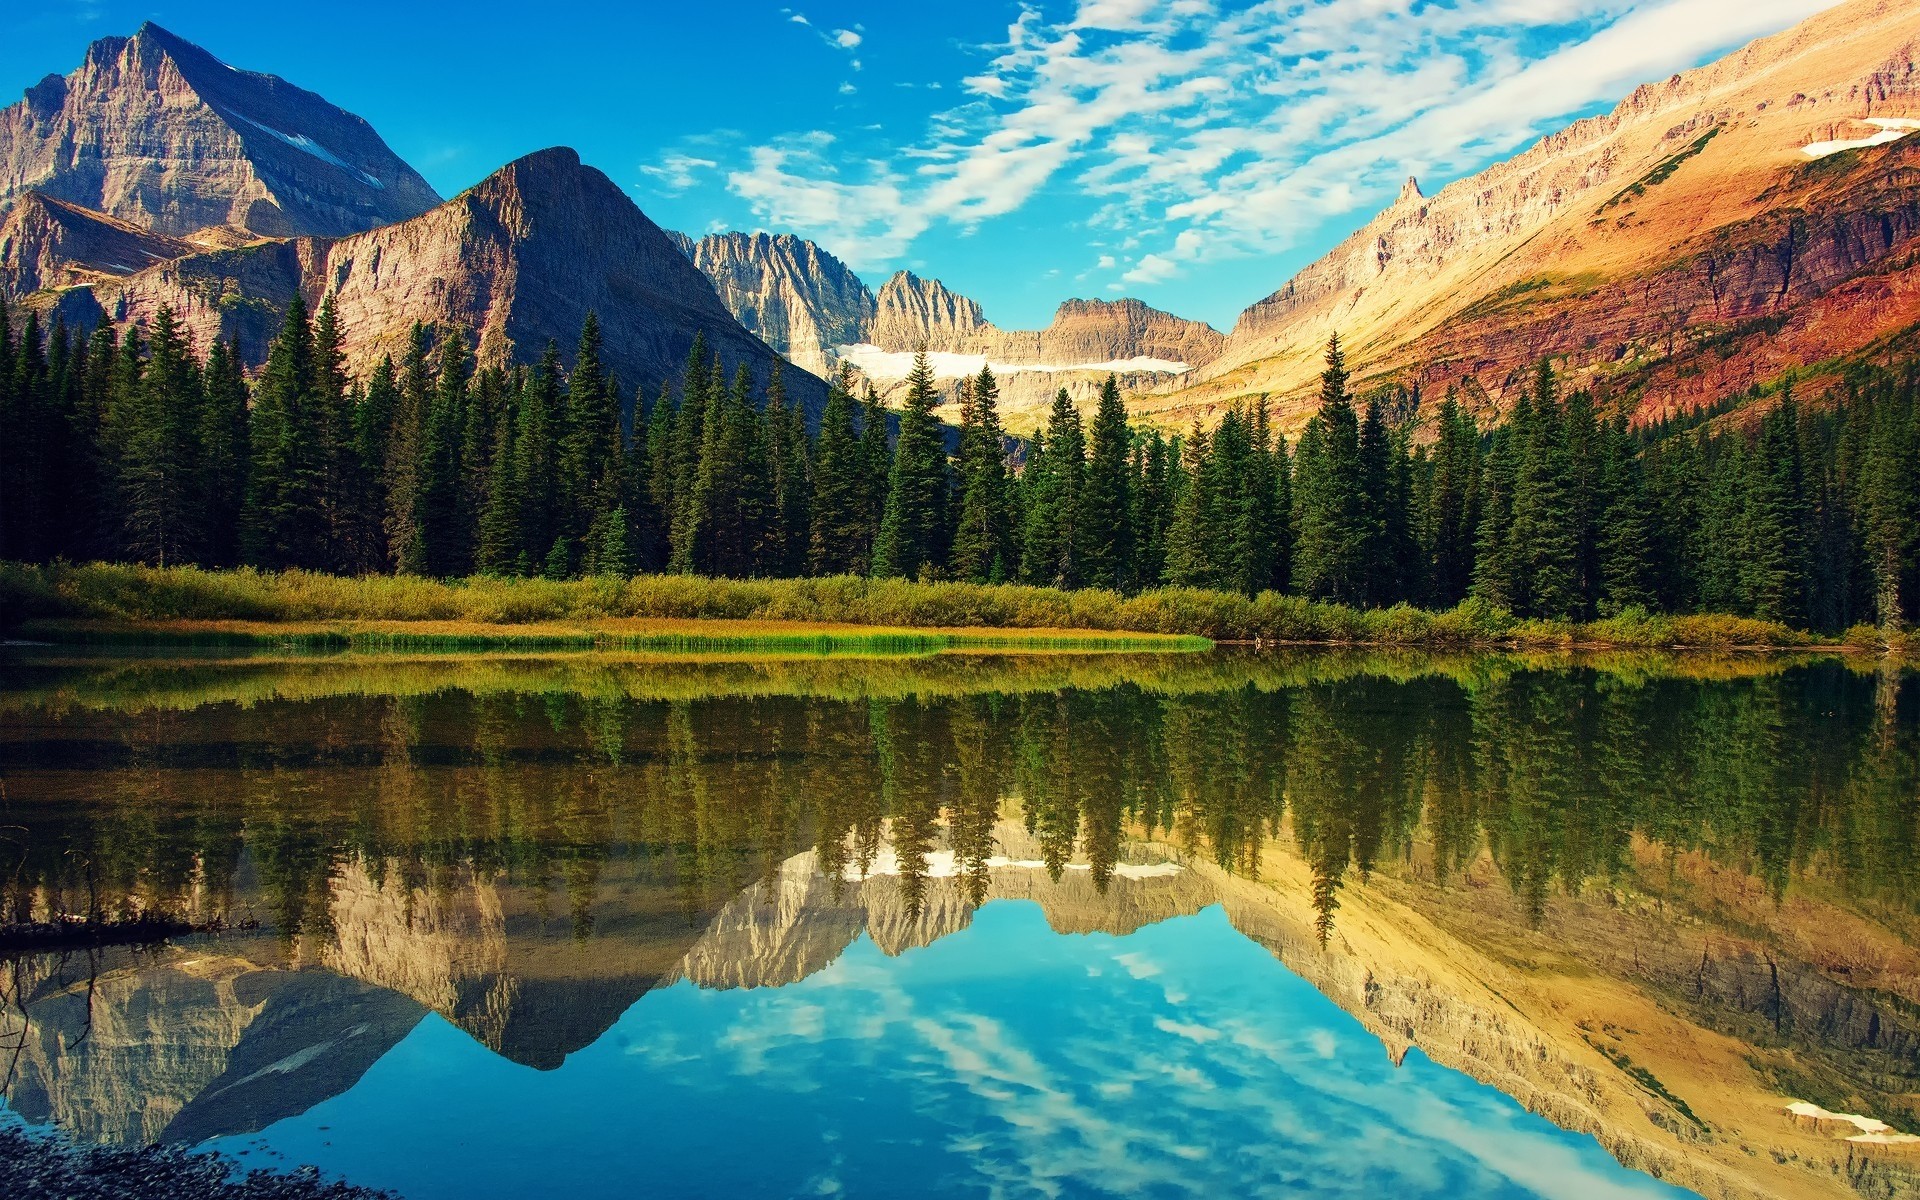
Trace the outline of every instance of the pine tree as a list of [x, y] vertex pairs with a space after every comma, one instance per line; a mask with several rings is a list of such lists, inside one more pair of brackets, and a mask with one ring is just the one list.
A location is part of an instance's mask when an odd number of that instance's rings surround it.
[[805, 428], [799, 408], [788, 406], [780, 363], [773, 364], [761, 424], [763, 443], [761, 454], [768, 472], [767, 507], [759, 556], [761, 573], [776, 577], [794, 577], [804, 572], [809, 530], [807, 506], [810, 484]]
[[1359, 422], [1347, 390], [1348, 374], [1337, 334], [1329, 338], [1321, 380], [1321, 403], [1313, 421], [1318, 424], [1313, 462], [1301, 461], [1294, 491], [1296, 543], [1294, 573], [1298, 589], [1313, 598], [1351, 604], [1363, 602], [1366, 593], [1370, 531], [1363, 504]]
[[931, 367], [923, 345], [908, 376], [905, 404], [901, 412], [884, 506], [873, 549], [871, 571], [875, 578], [902, 577], [910, 579], [937, 573], [945, 566], [951, 537], [948, 513], [951, 474], [940, 426], [932, 411], [938, 401]]
[[416, 502], [421, 485], [420, 471], [423, 460], [434, 390], [430, 362], [431, 332], [417, 320], [410, 329], [390, 431], [385, 440], [386, 456], [382, 479], [386, 495], [385, 529], [389, 555], [395, 570], [407, 575], [421, 573], [426, 567], [423, 537], [416, 524]]
[[696, 568], [696, 540], [703, 517], [696, 489], [706, 434], [705, 426], [711, 397], [719, 388], [717, 361], [709, 368], [709, 348], [703, 333], [696, 333], [683, 374], [683, 388], [665, 475], [671, 480], [670, 547], [669, 571], [692, 574]]
[[1799, 427], [1799, 411], [1789, 385], [1776, 408], [1762, 419], [1755, 451], [1748, 461], [1752, 475], [1748, 487], [1746, 554], [1743, 558], [1743, 589], [1753, 617], [1804, 626], [1808, 616], [1809, 550], [1814, 532], [1813, 512], [1802, 455]]
[[960, 496], [953, 555], [953, 576], [978, 583], [996, 583], [1008, 580], [1016, 566], [1009, 509], [1009, 488], [1004, 437], [997, 410], [998, 386], [989, 366], [983, 365], [972, 385], [963, 414], [958, 472]]
[[1174, 451], [1161, 433], [1155, 430], [1147, 434], [1136, 455], [1136, 480], [1133, 490], [1133, 521], [1136, 537], [1134, 576], [1141, 587], [1156, 587], [1164, 579], [1168, 530], [1172, 517], [1172, 476]]
[[326, 509], [327, 457], [312, 332], [305, 304], [296, 293], [257, 386], [251, 421], [251, 461], [243, 538], [246, 561], [261, 567], [325, 569], [329, 560], [329, 528]]
[[1472, 418], [1461, 410], [1450, 391], [1437, 414], [1437, 438], [1432, 459], [1432, 475], [1422, 541], [1426, 548], [1426, 598], [1437, 607], [1450, 607], [1465, 599], [1472, 582], [1480, 484], [1480, 437]]
[[208, 566], [233, 566], [240, 561], [242, 517], [245, 502], [250, 455], [248, 391], [240, 363], [225, 340], [216, 340], [210, 350], [204, 373], [204, 398], [198, 434], [200, 457], [200, 482], [198, 500], [203, 516], [203, 557]]
[[807, 561], [809, 573], [818, 576], [858, 573], [866, 552], [860, 537], [867, 518], [867, 485], [865, 479], [865, 461], [855, 420], [856, 403], [852, 395], [850, 368], [845, 366], [829, 388], [827, 403], [822, 415], [814, 466], [814, 487]]
[[1063, 588], [1082, 586], [1085, 556], [1086, 486], [1085, 436], [1079, 414], [1065, 389], [1059, 389], [1051, 406], [1045, 433], [1023, 479], [1026, 505], [1022, 553], [1022, 569], [1028, 583]]
[[563, 560], [570, 565], [559, 502], [558, 436], [563, 426], [559, 351], [549, 340], [536, 367], [524, 377], [514, 418], [511, 484], [518, 501], [517, 536], [513, 569], [523, 575], [542, 574], [549, 564], [558, 545]]
[[[1215, 558], [1218, 536], [1212, 473], [1208, 468], [1212, 452], [1211, 437], [1196, 424], [1181, 444], [1181, 467], [1170, 490], [1173, 495], [1173, 513], [1166, 536], [1164, 580], [1170, 585], [1182, 587], [1217, 587], [1221, 573]], [[1315, 426], [1310, 423], [1308, 433], [1314, 435]]]
[[1135, 536], [1132, 520], [1131, 473], [1131, 434], [1115, 375], [1109, 374], [1102, 386], [1091, 432], [1082, 505], [1082, 576], [1087, 586], [1120, 591], [1132, 590]]
[[1641, 463], [1633, 450], [1624, 419], [1609, 423], [1601, 433], [1599, 489], [1603, 502], [1598, 548], [1600, 596], [1599, 610], [1610, 615], [1632, 607], [1651, 609], [1657, 605], [1651, 524], [1652, 515]]

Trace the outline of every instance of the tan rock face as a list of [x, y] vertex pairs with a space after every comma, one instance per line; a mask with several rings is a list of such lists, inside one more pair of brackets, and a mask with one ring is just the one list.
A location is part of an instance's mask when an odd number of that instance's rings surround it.
[[1805, 146], [1875, 131], [1860, 120], [1920, 116], [1920, 8], [1887, 0], [1854, 0], [1697, 70], [1639, 88], [1611, 113], [1575, 123], [1509, 160], [1424, 198], [1415, 187], [1323, 258], [1242, 314], [1219, 357], [1167, 397], [1142, 397], [1138, 410], [1169, 425], [1216, 414], [1237, 398], [1268, 391], [1285, 402], [1283, 425], [1304, 422], [1326, 337], [1340, 331], [1361, 386], [1420, 383], [1431, 396], [1453, 383], [1487, 395], [1496, 409], [1543, 354], [1580, 382], [1608, 387], [1649, 415], [1710, 400], [1779, 372], [1773, 338], [1741, 327], [1757, 319], [1802, 329], [1793, 353], [1804, 362], [1855, 349], [1915, 319], [1910, 306], [1889, 303], [1839, 319], [1822, 297], [1855, 285], [1884, 300], [1913, 290], [1897, 280], [1911, 269], [1913, 149], [1906, 140], [1813, 160]]
[[121, 220], [32, 192], [24, 193], [0, 222], [0, 294], [10, 299], [19, 299], [41, 289], [81, 286], [107, 278], [119, 278], [194, 251], [193, 244]]
[[[516, 160], [465, 193], [411, 220], [340, 239], [303, 238], [200, 253], [59, 299], [72, 322], [142, 323], [169, 304], [203, 346], [215, 335], [235, 340], [249, 363], [261, 362], [295, 292], [312, 308], [333, 294], [351, 371], [364, 374], [385, 355], [399, 356], [414, 321], [470, 331], [484, 364], [533, 361], [553, 339], [569, 357], [589, 310], [601, 320], [606, 361], [630, 396], [637, 385], [651, 396], [665, 381], [677, 381], [695, 334], [703, 333], [728, 372], [745, 363], [763, 381], [778, 358], [765, 344], [741, 328], [686, 256], [603, 173], [581, 164], [574, 151], [557, 147]], [[789, 392], [813, 410], [824, 404], [824, 387], [809, 375], [789, 372]]]
[[711, 281], [722, 302], [740, 323], [798, 366], [824, 378], [833, 370], [826, 348], [862, 340], [876, 315], [875, 296], [850, 269], [813, 243], [787, 234], [776, 235], [729, 232], [683, 242], [690, 259]]
[[231, 225], [265, 236], [342, 235], [415, 216], [440, 202], [430, 186], [391, 151], [366, 122], [276, 77], [232, 69], [198, 48], [149, 23], [130, 38], [109, 38], [93, 43], [82, 66], [67, 77], [49, 76], [0, 114], [0, 211], [31, 189], [168, 234], [183, 235], [205, 227]]
[[927, 280], [903, 269], [887, 280], [876, 297], [877, 314], [861, 339], [889, 351], [911, 352], [923, 346], [930, 351], [967, 352], [984, 330], [989, 329], [979, 304], [950, 290], [938, 280]]

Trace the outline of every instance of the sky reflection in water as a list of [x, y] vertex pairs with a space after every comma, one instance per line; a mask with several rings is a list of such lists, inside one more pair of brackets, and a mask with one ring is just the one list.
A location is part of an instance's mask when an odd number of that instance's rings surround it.
[[420, 1200], [448, 1197], [691, 1195], [1229, 1195], [1575, 1197], [1585, 1200], [1689, 1194], [1622, 1168], [1591, 1139], [1563, 1132], [1493, 1089], [1411, 1052], [1399, 1068], [1357, 1022], [1231, 926], [1218, 906], [1123, 936], [1054, 934], [1036, 904], [1003, 900], [982, 908], [970, 928], [890, 959], [864, 935], [827, 969], [788, 987], [712, 992], [684, 982], [644, 996], [601, 1038], [548, 1073], [511, 1063], [432, 1014], [348, 1091], [258, 1135], [216, 1142], [256, 1163], [277, 1154]]

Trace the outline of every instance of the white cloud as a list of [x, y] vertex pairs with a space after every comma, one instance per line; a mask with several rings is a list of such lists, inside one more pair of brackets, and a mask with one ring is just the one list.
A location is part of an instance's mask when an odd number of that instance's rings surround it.
[[666, 153], [658, 163], [642, 165], [639, 171], [657, 181], [654, 189], [670, 194], [684, 191], [695, 184], [702, 173], [716, 169], [718, 164], [715, 160], [691, 155], [679, 151]]
[[[770, 227], [802, 211], [818, 218], [804, 231], [852, 254], [893, 259], [936, 222], [964, 230], [1019, 209], [1044, 188], [1075, 187], [1096, 205], [1088, 226], [1114, 230], [1121, 246], [1144, 250], [1121, 280], [1142, 286], [1163, 282], [1193, 264], [1229, 256], [1280, 251], [1329, 216], [1385, 206], [1409, 173], [1437, 183], [1506, 153], [1595, 103], [1619, 98], [1641, 81], [1664, 77], [1719, 49], [1789, 25], [1834, 0], [1467, 0], [1451, 5], [1359, 0], [1231, 5], [1224, 0], [1083, 0], [1064, 23], [1025, 6], [981, 67], [956, 80], [966, 101], [932, 117], [923, 137], [869, 154], [867, 163], [795, 157], [787, 140], [756, 149], [751, 168], [728, 175], [730, 185]], [[849, 54], [865, 40], [857, 26], [816, 34]]]

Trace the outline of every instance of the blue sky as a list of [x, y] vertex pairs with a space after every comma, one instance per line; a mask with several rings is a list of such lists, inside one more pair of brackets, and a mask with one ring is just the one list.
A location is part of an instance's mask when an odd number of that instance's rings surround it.
[[162, 6], [106, 0], [41, 0], [0, 15], [0, 97], [78, 65], [88, 41], [155, 20], [237, 66], [279, 74], [365, 117], [444, 194], [451, 195], [520, 153], [564, 143], [616, 179], [657, 222], [695, 234], [722, 228], [785, 230], [812, 237], [876, 284], [899, 266], [937, 277], [977, 300], [1002, 327], [1037, 327], [1065, 297], [1130, 295], [1221, 327], [1392, 200], [1409, 174], [1430, 193], [1577, 116], [1605, 109], [1643, 80], [1662, 78], [1830, 5], [1831, 0], [1050, 0], [914, 5], [718, 0], [633, 4], [203, 3]]

